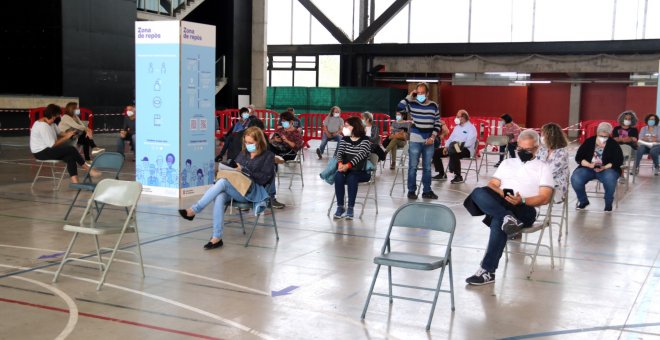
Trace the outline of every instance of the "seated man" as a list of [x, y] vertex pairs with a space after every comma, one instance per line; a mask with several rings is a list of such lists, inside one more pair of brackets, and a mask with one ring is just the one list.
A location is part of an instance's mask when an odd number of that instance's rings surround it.
[[535, 157], [539, 146], [539, 134], [533, 130], [529, 129], [521, 132], [518, 138], [517, 158], [510, 158], [503, 161], [498, 168], [486, 187], [476, 188], [471, 194], [466, 201], [472, 200], [472, 207], [477, 211], [470, 210], [471, 214], [476, 215], [485, 214], [484, 223], [488, 225], [490, 229], [489, 241], [479, 269], [474, 275], [466, 279], [467, 283], [473, 285], [483, 285], [495, 282], [495, 272], [508, 239], [520, 233], [521, 229], [532, 225], [537, 217], [536, 207], [547, 204], [552, 197], [554, 185], [552, 169], [548, 164]]
[[135, 132], [136, 134], [136, 111], [134, 105], [128, 105], [125, 109], [126, 116], [123, 117], [124, 119], [122, 127], [119, 134], [119, 138], [117, 144], [117, 152], [124, 155], [125, 141], [129, 141], [131, 151], [135, 151], [136, 137]]
[[433, 163], [438, 174], [432, 178], [435, 180], [446, 180], [447, 178], [441, 158], [449, 156], [449, 160], [448, 171], [454, 173], [454, 178], [451, 182], [452, 184], [463, 183], [460, 159], [470, 157], [474, 155], [476, 151], [477, 139], [477, 134], [476, 129], [470, 121], [469, 114], [464, 110], [459, 110], [456, 115], [455, 121], [456, 125], [446, 142], [445, 147], [436, 149], [433, 156]]

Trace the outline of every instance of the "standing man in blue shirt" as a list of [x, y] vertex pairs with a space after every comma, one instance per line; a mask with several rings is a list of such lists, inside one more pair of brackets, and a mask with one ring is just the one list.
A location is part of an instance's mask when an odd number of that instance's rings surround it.
[[409, 147], [409, 165], [407, 182], [409, 199], [417, 199], [417, 186], [416, 177], [420, 154], [422, 158], [423, 168], [422, 178], [423, 190], [422, 198], [431, 199], [437, 199], [438, 197], [431, 189], [431, 163], [434, 150], [434, 142], [436, 138], [442, 131], [442, 124], [437, 103], [429, 100], [429, 86], [425, 83], [419, 83], [416, 87], [415, 91], [399, 102], [397, 109], [400, 112], [404, 111], [408, 113], [412, 123], [410, 130]]
[[436, 149], [433, 155], [433, 162], [436, 170], [440, 173], [432, 178], [435, 180], [446, 180], [447, 178], [441, 158], [449, 156], [448, 170], [455, 175], [451, 182], [452, 184], [463, 183], [460, 159], [474, 156], [476, 151], [477, 141], [477, 132], [475, 127], [470, 121], [470, 117], [466, 110], [459, 110], [454, 121], [457, 125], [454, 128], [446, 143], [445, 147]]

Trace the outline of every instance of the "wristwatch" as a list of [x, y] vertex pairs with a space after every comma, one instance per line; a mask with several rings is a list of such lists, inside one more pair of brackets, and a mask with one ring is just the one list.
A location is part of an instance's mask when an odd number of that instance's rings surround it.
[[526, 201], [524, 197], [522, 197], [522, 204], [525, 205], [526, 205]]

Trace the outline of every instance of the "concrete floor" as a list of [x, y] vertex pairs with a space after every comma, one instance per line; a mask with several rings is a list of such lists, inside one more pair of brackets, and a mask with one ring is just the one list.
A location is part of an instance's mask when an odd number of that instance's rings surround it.
[[[570, 233], [557, 243], [558, 229], [553, 230], [557, 266], [551, 269], [549, 256], [540, 256], [532, 280], [525, 278], [530, 260], [513, 254], [506, 267], [503, 258], [494, 285], [479, 287], [466, 286], [463, 280], [477, 269], [489, 234], [478, 218], [470, 217], [460, 203], [476, 185], [484, 185], [488, 175], [457, 185], [434, 181], [433, 188], [440, 197], [436, 202], [451, 207], [458, 221], [453, 247], [456, 311], [451, 313], [448, 294], [440, 294], [431, 331], [424, 331], [430, 305], [397, 300], [390, 306], [386, 298], [373, 297], [365, 322], [359, 319], [375, 267], [371, 260], [380, 250], [392, 213], [407, 200], [399, 185], [389, 197], [394, 170], [385, 169], [378, 175], [379, 213], [369, 204], [361, 221], [334, 221], [325, 214], [334, 190], [317, 177], [326, 162], [316, 160], [313, 150], [306, 150], [304, 189], [297, 179], [290, 191], [284, 179], [277, 198], [289, 206], [276, 212], [281, 241], [275, 242], [273, 229], [258, 228], [249, 248], [243, 248], [245, 237], [236, 223], [227, 224], [223, 248], [207, 251], [202, 250], [210, 235], [211, 209], [207, 209], [192, 222], [182, 220], [175, 209], [189, 206], [195, 199], [176, 200], [142, 196], [137, 210], [147, 278], [142, 279], [133, 257], [122, 255], [113, 265], [103, 290], [96, 291], [97, 267], [84, 264], [67, 265], [57, 285], [50, 283], [61, 255], [72, 235], [62, 230], [64, 213], [75, 192], [65, 186], [56, 192], [46, 180], [29, 189], [36, 167], [27, 147], [27, 137], [0, 139], [0, 144], [15, 144], [1, 148], [0, 174], [0, 339], [46, 339], [69, 333], [68, 339], [185, 339], [503, 339], [660, 339], [660, 241], [658, 204], [660, 177], [651, 176], [646, 167], [612, 214], [604, 214], [602, 200], [593, 199], [588, 211], [574, 212], [575, 195], [571, 193], [569, 216]], [[404, 249], [424, 251], [444, 244], [441, 238], [414, 230], [397, 236], [397, 244]], [[433, 286], [438, 273], [393, 270], [394, 282]], [[91, 237], [82, 237], [73, 251], [89, 255], [94, 249]], [[127, 160], [121, 179], [133, 180], [135, 163]], [[431, 293], [394, 288], [397, 294], [429, 298]], [[375, 289], [386, 292], [387, 278], [383, 271]], [[97, 141], [106, 146], [113, 145], [112, 137], [99, 135]], [[122, 218], [122, 212], [109, 210], [105, 218]], [[73, 211], [70, 221], [76, 221], [82, 213], [82, 208]], [[126, 236], [126, 247], [134, 246], [134, 235]], [[104, 236], [102, 243], [109, 246], [114, 238]], [[236, 215], [226, 217], [228, 221], [237, 221]]]

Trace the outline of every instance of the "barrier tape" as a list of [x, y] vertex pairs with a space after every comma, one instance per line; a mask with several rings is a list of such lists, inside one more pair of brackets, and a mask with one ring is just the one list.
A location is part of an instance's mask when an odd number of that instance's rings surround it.
[[0, 128], [0, 131], [17, 131], [30, 130], [29, 128]]

